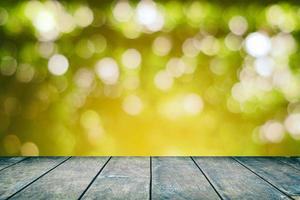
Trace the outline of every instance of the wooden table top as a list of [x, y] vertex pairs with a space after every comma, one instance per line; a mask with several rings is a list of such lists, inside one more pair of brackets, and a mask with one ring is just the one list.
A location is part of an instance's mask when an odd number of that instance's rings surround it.
[[117, 199], [241, 199], [300, 199], [300, 158], [294, 157], [290, 158], [284, 157], [25, 157], [0, 157], [0, 199]]

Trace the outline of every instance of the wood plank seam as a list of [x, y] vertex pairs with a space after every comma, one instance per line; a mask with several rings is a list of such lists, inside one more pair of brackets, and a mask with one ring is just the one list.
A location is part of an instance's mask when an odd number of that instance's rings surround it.
[[152, 198], [152, 158], [150, 155], [150, 176], [149, 191], [149, 199], [151, 200]]
[[58, 164], [56, 165], [52, 168], [43, 173], [38, 177], [29, 183], [27, 184], [19, 190], [14, 193], [8, 197], [6, 198], [8, 199], [12, 198], [14, 196], [25, 189], [32, 184], [44, 176], [58, 167], [71, 158], [72, 157], [69, 157], [67, 158]]
[[100, 174], [111, 159], [113, 157], [109, 157], [108, 159], [103, 166], [102, 166], [98, 172], [86, 188], [79, 197], [78, 200], [82, 199], [85, 194], [92, 185], [97, 178]]
[[193, 161], [196, 166], [204, 176], [210, 185], [221, 200], [223, 200], [223, 198], [219, 193], [215, 187], [204, 172], [193, 158], [194, 157], [190, 157], [192, 161]]
[[0, 168], [0, 172], [6, 169], [19, 163], [29, 158], [30, 157], [25, 157], [27, 158], [23, 158], [23, 159], [9, 165], [1, 169]]
[[263, 177], [254, 171], [243, 163], [237, 159], [233, 157], [230, 157], [237, 162], [245, 168], [247, 169], [257, 176], [264, 181], [269, 184], [277, 190], [288, 197], [288, 198], [293, 199], [295, 198], [292, 197], [288, 194], [277, 187], [269, 181], [267, 180]]
[[287, 162], [281, 161], [283, 160], [277, 160], [280, 162], [284, 164], [297, 170], [300, 171], [300, 169], [292, 165]]

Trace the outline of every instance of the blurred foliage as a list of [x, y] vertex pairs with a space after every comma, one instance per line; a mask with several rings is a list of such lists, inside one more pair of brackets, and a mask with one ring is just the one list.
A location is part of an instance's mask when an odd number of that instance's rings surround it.
[[0, 1], [0, 155], [300, 155], [300, 68], [299, 53], [300, 5], [294, 1], [151, 1], [82, 1]]

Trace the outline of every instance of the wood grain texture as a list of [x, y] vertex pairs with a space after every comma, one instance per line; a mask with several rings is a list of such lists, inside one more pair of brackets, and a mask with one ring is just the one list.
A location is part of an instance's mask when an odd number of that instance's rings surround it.
[[258, 157], [193, 157], [152, 157], [152, 163], [150, 157], [115, 157], [111, 158], [105, 157], [52, 157], [12, 158], [6, 157], [0, 159], [0, 190], [0, 199], [82, 199], [161, 199], [267, 199], [285, 199], [289, 198], [300, 199], [300, 179], [299, 158], [277, 157], [268, 158]]
[[0, 171], [10, 166], [23, 160], [24, 159], [26, 158], [23, 157], [4, 157], [0, 158]]
[[300, 158], [294, 157], [281, 157], [283, 158], [279, 158], [279, 160], [295, 168], [296, 169], [300, 170]]
[[152, 199], [187, 199], [191, 200], [196, 199], [220, 199], [216, 193], [204, 176], [192, 160], [188, 157], [154, 157], [152, 160]]
[[281, 162], [279, 158], [248, 157], [238, 157], [237, 160], [239, 161], [251, 170], [270, 183], [285, 193], [293, 198], [300, 199], [300, 171], [286, 164]]
[[67, 161], [35, 182], [25, 189], [17, 194], [12, 199], [70, 199], [78, 199], [83, 192], [105, 163], [108, 159], [108, 157], [73, 157]]
[[32, 158], [27, 159], [0, 172], [0, 199], [5, 199], [18, 191], [39, 177], [46, 172], [59, 164], [67, 158], [61, 157], [38, 157]]
[[150, 161], [149, 157], [113, 157], [108, 163], [103, 170], [90, 187], [85, 194], [82, 199], [121, 199], [119, 200], [128, 199], [136, 199], [140, 200], [149, 199], [149, 190], [150, 170], [149, 172]]
[[230, 158], [226, 157], [194, 157], [194, 159], [198, 165], [203, 171], [214, 186], [223, 199], [258, 199], [262, 200], [273, 199], [288, 199], [288, 197], [276, 189], [253, 173], [244, 167], [234, 160]]

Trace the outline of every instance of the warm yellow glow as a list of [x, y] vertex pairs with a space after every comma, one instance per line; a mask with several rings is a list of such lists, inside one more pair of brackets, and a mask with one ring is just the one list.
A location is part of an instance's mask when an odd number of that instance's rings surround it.
[[136, 9], [137, 15], [137, 19], [139, 23], [145, 26], [148, 30], [152, 31], [156, 31], [161, 30], [164, 24], [164, 18], [157, 8], [156, 3], [150, 0], [143, 0], [141, 1], [140, 1]]
[[203, 102], [200, 96], [196, 94], [192, 93], [187, 95], [186, 95], [183, 100], [183, 107], [186, 113], [192, 115], [196, 115], [200, 113], [202, 111], [203, 107]]
[[84, 6], [79, 7], [75, 12], [74, 15], [77, 25], [82, 27], [86, 27], [90, 25], [93, 21], [94, 17], [92, 10], [88, 7]]
[[153, 42], [152, 47], [153, 51], [156, 55], [163, 56], [167, 55], [170, 51], [172, 47], [172, 44], [169, 38], [161, 36], [159, 37], [157, 37]]
[[245, 18], [241, 16], [235, 16], [231, 18], [229, 22], [229, 27], [231, 31], [232, 32], [237, 35], [242, 35], [247, 31], [248, 25], [248, 24]]
[[260, 137], [261, 141], [265, 142], [276, 143], [280, 143], [282, 140], [284, 136], [285, 132], [284, 126], [279, 122], [273, 121], [267, 121], [260, 129]]
[[284, 123], [286, 128], [293, 138], [298, 139], [300, 139], [300, 123], [299, 125], [300, 117], [300, 113], [295, 113], [290, 115], [286, 118]]
[[246, 50], [251, 56], [258, 57], [266, 56], [271, 50], [271, 41], [269, 37], [263, 33], [255, 32], [256, 33], [252, 33], [246, 37], [245, 46]]
[[56, 22], [54, 17], [52, 13], [46, 10], [43, 10], [39, 12], [34, 20], [34, 22], [33, 23], [38, 30], [38, 31], [43, 32], [48, 32], [53, 31], [56, 27]]
[[27, 142], [25, 143], [21, 146], [21, 155], [24, 156], [38, 156], [39, 154], [39, 150], [37, 146], [35, 146], [37, 145], [31, 142]]
[[119, 76], [119, 69], [117, 64], [114, 59], [110, 58], [104, 58], [98, 62], [97, 63], [95, 67], [96, 72], [98, 76], [105, 84], [112, 85], [116, 83], [117, 83]]
[[18, 154], [19, 151], [21, 146], [21, 143], [18, 137], [15, 135], [9, 134], [11, 135], [7, 135], [4, 140], [4, 144], [3, 144], [5, 149], [7, 153], [11, 155]]
[[49, 72], [55, 75], [59, 76], [65, 74], [67, 72], [69, 65], [68, 59], [64, 56], [60, 54], [55, 54], [49, 59], [48, 64], [48, 68]]
[[130, 95], [125, 98], [122, 105], [123, 109], [127, 114], [132, 115], [136, 115], [140, 114], [143, 108], [143, 104], [141, 100], [138, 96], [134, 95]]
[[164, 71], [160, 71], [155, 75], [154, 82], [155, 85], [158, 89], [163, 90], [167, 90], [171, 88], [173, 84], [173, 79], [172, 77], [168, 72]]
[[0, 144], [0, 156], [29, 155], [176, 155], [298, 155], [300, 138], [300, 47], [299, 37], [300, 27], [300, 6], [292, 1], [269, 2], [247, 1], [240, 2], [192, 1], [162, 1], [146, 0], [134, 1], [124, 0], [95, 2], [91, 1], [7, 1], [0, 5]]
[[130, 19], [133, 15], [133, 10], [131, 6], [128, 1], [118, 1], [113, 9], [113, 14], [115, 18], [115, 19], [121, 22], [126, 22], [130, 20]]
[[138, 68], [141, 63], [142, 57], [141, 59], [141, 54], [135, 49], [129, 49], [125, 51], [122, 55], [122, 63], [126, 68], [130, 69], [134, 69]]

